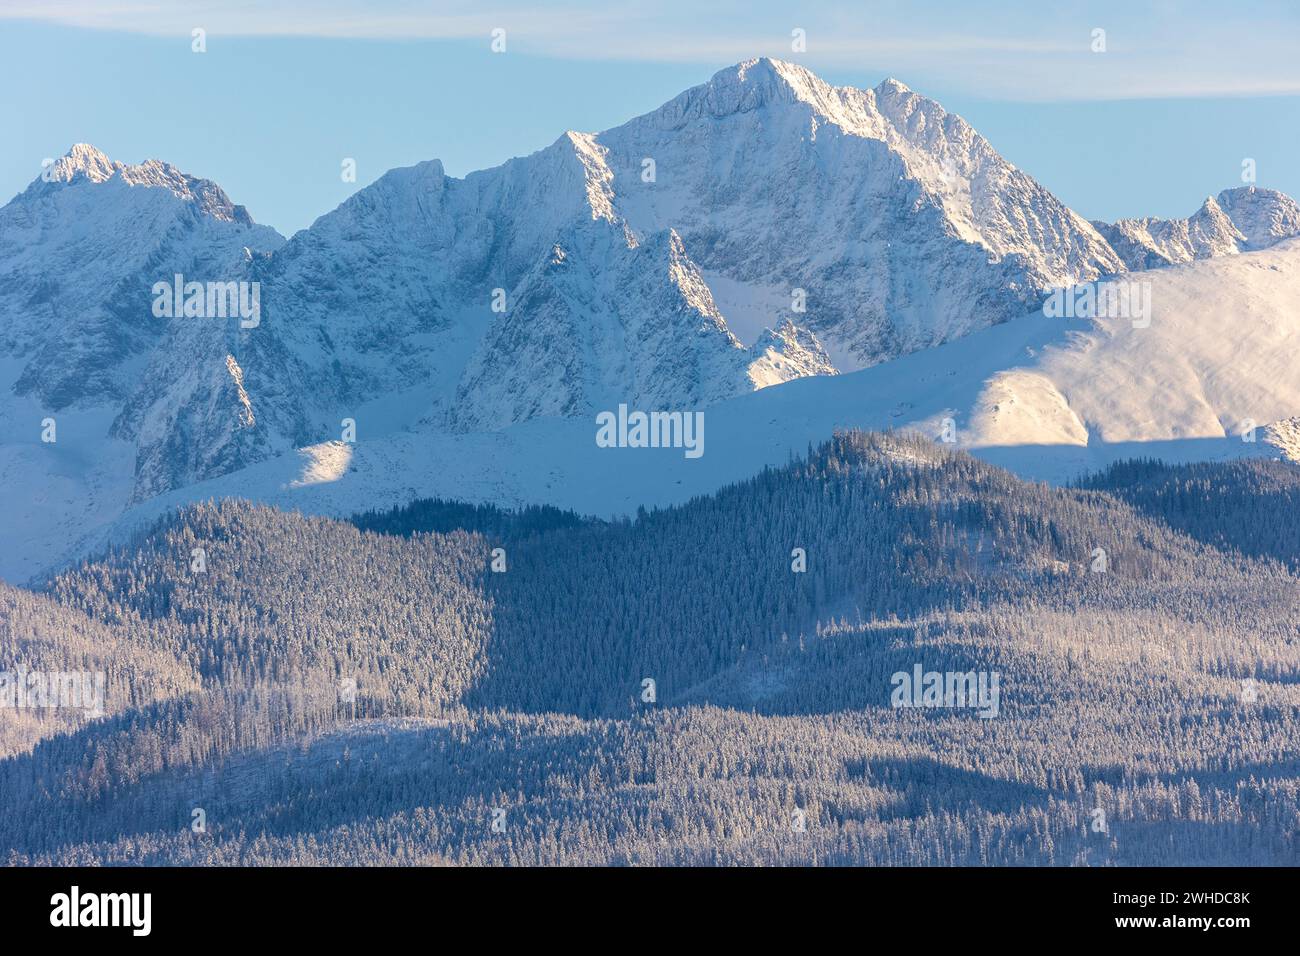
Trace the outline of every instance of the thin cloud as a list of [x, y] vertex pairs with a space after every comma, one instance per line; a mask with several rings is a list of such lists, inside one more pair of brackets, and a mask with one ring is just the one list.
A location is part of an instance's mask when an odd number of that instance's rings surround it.
[[[700, 63], [719, 67], [760, 54], [801, 60], [813, 68], [892, 73], [914, 84], [935, 83], [991, 98], [1019, 100], [1097, 100], [1153, 97], [1250, 96], [1300, 93], [1300, 25], [1285, 4], [1259, 3], [1227, 10], [1205, 3], [1126, 4], [1109, 2], [1042, 6], [1012, 1], [996, 5], [932, 4], [923, 8], [891, 2], [803, 11], [723, 2], [706, 11], [682, 0], [635, 4], [616, 10], [576, 3], [539, 9], [533, 4], [430, 3], [399, 0], [361, 4], [339, 0], [317, 3], [292, 0], [271, 6], [253, 2], [216, 3], [189, 0], [167, 3], [19, 0], [0, 8], [0, 18], [37, 20], [75, 27], [187, 38], [194, 27], [205, 28], [210, 38], [287, 36], [381, 40], [480, 40], [486, 49], [492, 29], [505, 27], [511, 52], [568, 59]], [[795, 26], [807, 31], [807, 53], [793, 55], [789, 35]], [[1106, 29], [1107, 52], [1092, 51], [1092, 30]]]

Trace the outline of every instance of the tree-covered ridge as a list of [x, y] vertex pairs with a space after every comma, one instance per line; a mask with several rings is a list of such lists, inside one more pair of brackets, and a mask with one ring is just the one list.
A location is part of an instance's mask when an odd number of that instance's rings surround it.
[[1250, 459], [1232, 462], [1172, 465], [1152, 460], [1138, 460], [1120, 463], [1080, 483], [1080, 487], [1104, 489], [1176, 529], [1222, 549], [1234, 549], [1251, 556], [1271, 556], [1287, 563], [1293, 569], [1300, 568], [1300, 537], [1293, 517], [1300, 512], [1300, 468], [1287, 462], [1264, 459]]
[[[19, 659], [61, 647], [59, 661], [136, 660], [115, 670], [108, 717], [44, 726], [1, 765], [0, 849], [15, 862], [338, 863], [1293, 863], [1300, 812], [1300, 583], [1282, 550], [1229, 547], [1213, 535], [1226, 516], [1184, 512], [1176, 529], [1119, 468], [1087, 489], [1038, 485], [916, 437], [845, 433], [788, 465], [681, 506], [610, 523], [542, 509], [519, 514], [450, 502], [427, 502], [346, 523], [227, 500], [181, 511], [129, 546], [0, 603], [3, 647]], [[1002, 705], [992, 720], [964, 708], [898, 709], [891, 705], [891, 676], [921, 666], [928, 671], [999, 674]], [[1294, 476], [1265, 470], [1224, 508], [1259, 515]], [[1144, 488], [1165, 488], [1176, 479], [1136, 464]], [[1273, 515], [1280, 532], [1300, 522], [1295, 509]], [[202, 835], [189, 827], [195, 807], [210, 821]], [[1219, 488], [1225, 480], [1210, 466], [1197, 479]]]

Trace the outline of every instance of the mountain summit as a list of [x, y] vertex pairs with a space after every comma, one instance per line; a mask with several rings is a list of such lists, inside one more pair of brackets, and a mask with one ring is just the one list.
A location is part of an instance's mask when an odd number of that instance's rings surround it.
[[102, 184], [115, 179], [124, 186], [164, 189], [180, 200], [192, 204], [203, 214], [222, 221], [235, 222], [245, 226], [255, 225], [244, 207], [235, 205], [217, 184], [209, 180], [191, 176], [168, 163], [153, 159], [134, 165], [114, 161], [92, 145], [80, 143], [73, 145], [67, 153], [43, 170], [41, 177], [32, 183], [25, 195], [49, 197], [60, 185], [81, 183]]
[[[647, 115], [594, 137], [613, 211], [637, 233], [673, 226], [707, 276], [718, 280], [714, 298], [741, 340], [754, 341], [775, 312], [817, 332], [842, 370], [871, 365], [1005, 320], [1030, 309], [1045, 290], [1123, 271], [1124, 265], [1094, 227], [1005, 160], [962, 119], [891, 79], [870, 90], [831, 86], [798, 65], [760, 58], [725, 70]], [[791, 314], [794, 289], [803, 289], [805, 311]], [[653, 179], [641, 174], [647, 158], [655, 163]]]
[[29, 397], [51, 412], [105, 406], [118, 408], [140, 388], [141, 364], [159, 351], [174, 351], [172, 329], [151, 315], [152, 285], [180, 273], [206, 279], [239, 278], [253, 250], [272, 251], [284, 241], [273, 229], [258, 225], [213, 182], [188, 175], [168, 164], [153, 159], [135, 166], [116, 162], [88, 144], [76, 144], [64, 157], [45, 167], [29, 187], [0, 210], [0, 352], [17, 361], [16, 378], [5, 383], [5, 389]]

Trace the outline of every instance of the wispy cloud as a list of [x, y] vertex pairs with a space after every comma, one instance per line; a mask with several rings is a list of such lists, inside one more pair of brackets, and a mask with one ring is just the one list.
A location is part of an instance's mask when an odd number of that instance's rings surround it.
[[[801, 59], [814, 68], [871, 70], [935, 82], [993, 98], [1033, 100], [1300, 94], [1300, 15], [1291, 3], [1132, 2], [1046, 3], [1011, 0], [1002, 3], [930, 2], [823, 3], [806, 8], [757, 0], [746, 3], [723, 0], [704, 9], [694, 0], [635, 2], [615, 9], [598, 2], [537, 3], [419, 2], [412, 0], [237, 2], [190, 0], [156, 3], [73, 0], [12, 0], [0, 9], [0, 17], [29, 19], [85, 28], [182, 37], [201, 26], [213, 37], [297, 36], [383, 40], [480, 40], [486, 45], [492, 29], [505, 27], [511, 51], [569, 59], [695, 62], [720, 66], [759, 54]], [[807, 52], [791, 51], [791, 30], [806, 30]], [[1106, 52], [1093, 51], [1095, 29], [1106, 30]]]

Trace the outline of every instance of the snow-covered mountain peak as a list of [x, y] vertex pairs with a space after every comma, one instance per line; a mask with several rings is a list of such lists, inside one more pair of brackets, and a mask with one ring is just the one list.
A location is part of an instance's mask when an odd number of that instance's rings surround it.
[[[134, 443], [134, 482], [139, 497], [238, 467], [254, 458], [219, 451], [224, 434], [252, 429], [253, 418], [241, 414], [238, 383], [231, 384], [226, 334], [240, 319], [228, 309], [225, 320], [162, 318], [154, 312], [158, 283], [172, 284], [179, 273], [189, 282], [239, 288], [258, 253], [276, 249], [284, 240], [271, 228], [258, 225], [214, 183], [188, 175], [160, 160], [127, 166], [86, 144], [78, 144], [0, 212], [0, 358], [5, 359], [7, 403], [0, 403], [0, 422], [22, 434], [22, 421], [57, 412], [62, 430], [66, 416], [85, 416], [96, 423], [93, 443], [105, 461], [119, 462], [124, 439]], [[95, 459], [84, 443], [69, 447], [70, 463]]]
[[876, 95], [898, 95], [913, 92], [910, 88], [895, 78], [891, 77], [886, 77], [875, 89]]
[[794, 322], [816, 333], [841, 370], [857, 368], [964, 334], [1031, 309], [1044, 291], [1122, 271], [1125, 265], [1094, 228], [1027, 175], [1008, 163], [964, 120], [894, 80], [871, 89], [832, 86], [799, 65], [760, 58], [728, 68], [657, 109], [593, 138], [609, 171], [614, 211], [639, 235], [674, 227], [709, 280], [728, 323], [748, 342], [780, 320], [772, 314], [781, 300], [816, 303]]
[[333, 210], [318, 218], [310, 228], [295, 235], [289, 244], [286, 254], [297, 257], [302, 251], [301, 247], [350, 235], [359, 239], [358, 230], [372, 228], [412, 231], [418, 221], [437, 217], [447, 179], [442, 161], [428, 160], [406, 167], [397, 167], [386, 172], [373, 183], [351, 195]]
[[62, 157], [54, 162], [53, 166], [43, 173], [42, 180], [48, 182], [71, 182], [79, 176], [94, 182], [102, 182], [113, 176], [117, 170], [117, 164], [101, 151], [88, 143], [77, 143]]
[[[750, 59], [718, 72], [704, 85], [687, 91], [682, 95], [689, 101], [705, 100], [712, 106], [715, 114], [720, 116], [768, 105], [799, 103], [811, 107], [820, 120], [835, 122], [851, 134], [879, 136], [875, 106], [877, 99], [913, 95], [910, 88], [894, 78], [885, 78], [874, 90], [834, 86], [799, 64], [766, 57]], [[935, 102], [921, 97], [927, 105]]]
[[57, 189], [78, 185], [139, 187], [149, 189], [164, 189], [179, 199], [195, 205], [199, 212], [218, 220], [252, 226], [254, 222], [244, 207], [235, 205], [217, 184], [209, 180], [189, 175], [169, 163], [154, 159], [132, 165], [113, 160], [91, 144], [77, 143], [62, 157], [49, 166], [30, 186], [24, 196], [39, 198], [47, 196]]
[[705, 83], [687, 90], [641, 120], [669, 129], [702, 117], [717, 119], [751, 112], [770, 106], [804, 104], [829, 115], [837, 112], [838, 90], [798, 64], [767, 58], [756, 58], [739, 63], [719, 71]]
[[1206, 197], [1199, 209], [1188, 222], [1192, 241], [1198, 248], [1198, 256], [1232, 254], [1245, 242], [1245, 237], [1237, 228], [1233, 221], [1213, 197]]
[[[384, 173], [376, 183], [386, 183], [389, 187], [428, 188], [440, 189], [447, 176], [442, 161], [437, 158], [420, 162], [408, 167], [398, 167]], [[368, 190], [364, 189], [354, 194], [354, 197], [363, 195]], [[351, 196], [347, 202], [351, 202]]]
[[1300, 206], [1294, 199], [1279, 191], [1251, 186], [1244, 186], [1225, 190], [1218, 195], [1217, 204], [1230, 218], [1252, 248], [1263, 248], [1300, 233]]
[[886, 78], [873, 89], [834, 86], [798, 64], [767, 58], [752, 59], [718, 72], [705, 84], [687, 91], [652, 115], [664, 113], [684, 118], [701, 113], [699, 106], [708, 106], [707, 112], [718, 118], [765, 107], [800, 106], [807, 108], [815, 127], [833, 123], [843, 134], [884, 141], [896, 148], [905, 144], [931, 153], [930, 158], [940, 162], [950, 150], [955, 153], [984, 152], [995, 156], [991, 147], [961, 117], [947, 112], [939, 103], [915, 92], [895, 78]]
[[1230, 221], [1225, 212], [1213, 196], [1206, 196], [1203, 200], [1195, 215], [1210, 219]]
[[719, 92], [741, 86], [767, 97], [773, 96], [790, 97], [808, 100], [825, 94], [826, 89], [834, 89], [807, 69], [797, 64], [768, 57], [751, 58], [719, 72], [709, 81], [709, 85]]

